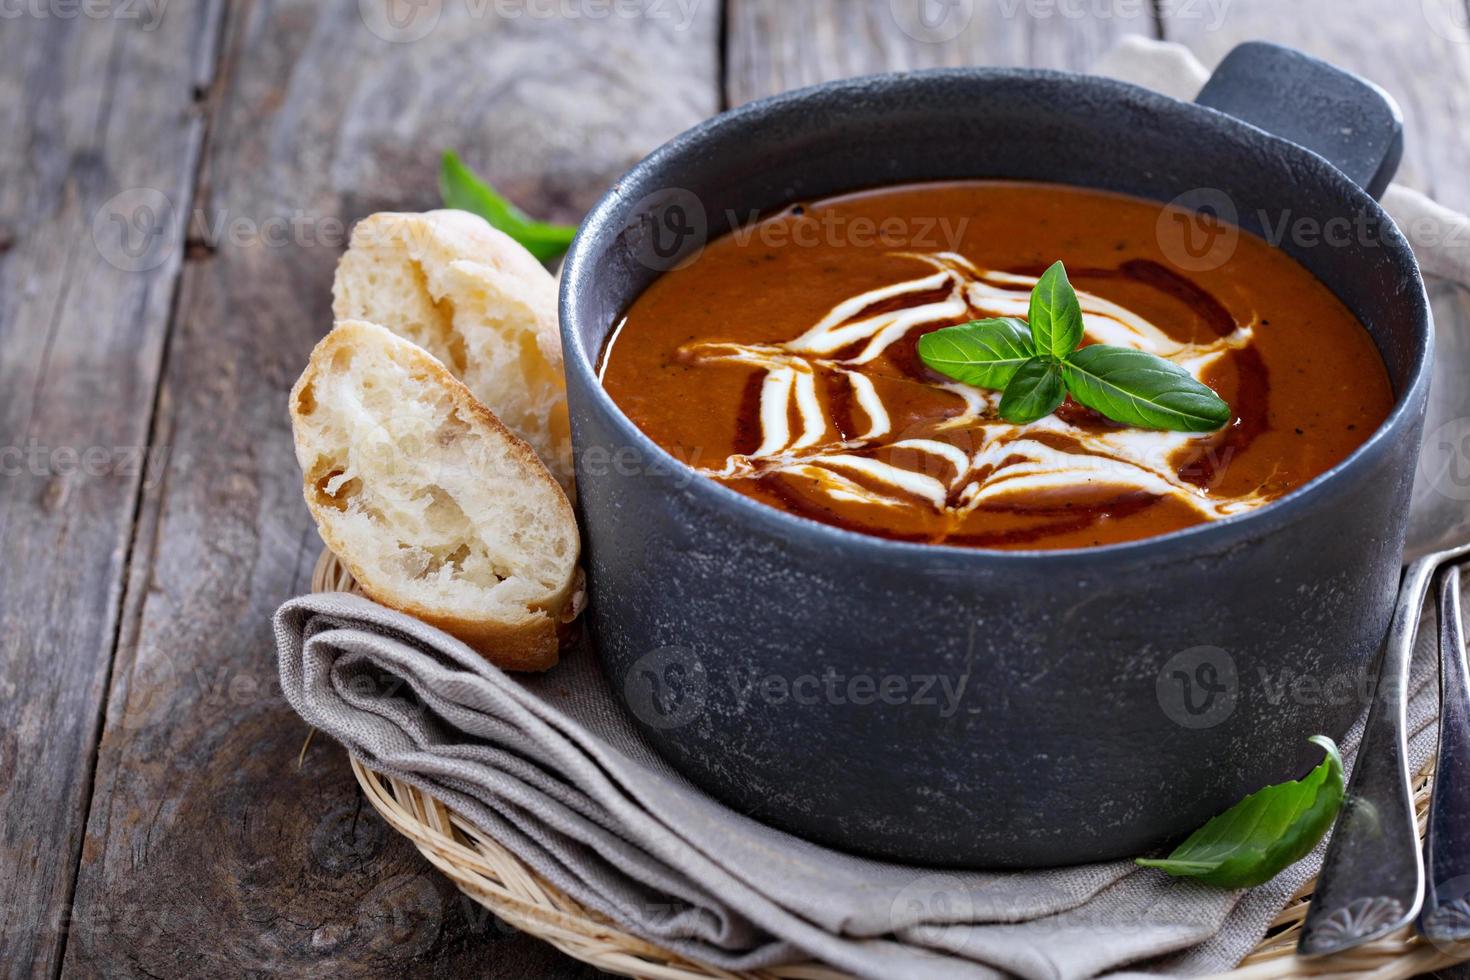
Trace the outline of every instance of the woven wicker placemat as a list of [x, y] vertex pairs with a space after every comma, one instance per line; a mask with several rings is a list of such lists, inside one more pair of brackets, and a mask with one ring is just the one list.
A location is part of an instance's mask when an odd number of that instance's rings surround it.
[[[706, 980], [710, 978], [746, 978], [772, 980], [836, 980], [848, 975], [813, 961], [746, 973], [733, 973], [686, 959], [633, 935], [581, 905], [540, 877], [517, 857], [429, 795], [398, 780], [380, 775], [351, 758], [351, 766], [369, 802], [395, 830], [409, 838], [431, 863], [450, 878], [462, 892], [512, 926], [552, 944], [566, 954], [611, 973], [662, 980]], [[1425, 942], [1409, 930], [1339, 955], [1314, 959], [1299, 959], [1294, 951], [1315, 882], [1310, 880], [1271, 925], [1263, 939], [1235, 970], [1219, 976], [1255, 980], [1273, 978], [1347, 976], [1399, 980], [1470, 961], [1470, 945], [1445, 950]], [[313, 592], [357, 591], [352, 577], [331, 552], [323, 552], [312, 579]], [[1415, 793], [1422, 836], [1433, 767], [1420, 777]]]

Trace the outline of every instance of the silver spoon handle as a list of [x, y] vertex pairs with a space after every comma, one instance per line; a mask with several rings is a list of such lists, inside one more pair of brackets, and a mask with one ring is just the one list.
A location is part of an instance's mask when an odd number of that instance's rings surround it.
[[1432, 555], [1414, 562], [1406, 569], [1383, 653], [1370, 711], [1343, 806], [1337, 820], [1298, 947], [1301, 956], [1333, 954], [1385, 936], [1411, 923], [1421, 906], [1424, 873], [1407, 762], [1406, 703], [1411, 655], [1428, 586], [1443, 555]]
[[1441, 707], [1438, 753], [1425, 846], [1428, 880], [1424, 908], [1418, 923], [1420, 933], [1434, 943], [1452, 943], [1470, 940], [1470, 672], [1467, 667], [1460, 597], [1460, 569], [1452, 566], [1442, 576], [1439, 588]]

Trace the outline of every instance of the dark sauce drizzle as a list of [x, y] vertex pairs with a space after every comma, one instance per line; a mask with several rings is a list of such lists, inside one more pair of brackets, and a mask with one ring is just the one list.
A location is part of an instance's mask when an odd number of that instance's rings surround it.
[[[777, 473], [761, 480], [765, 490], [789, 510], [836, 527], [897, 540], [938, 542], [982, 548], [1026, 545], [1056, 535], [1080, 532], [1105, 519], [1123, 518], [1139, 513], [1158, 502], [1156, 495], [1134, 490], [1101, 502], [1050, 507], [995, 503], [977, 508], [977, 513], [1008, 513], [1052, 519], [1031, 526], [983, 533], [947, 533], [940, 536], [898, 532], [856, 521], [799, 493]], [[1213, 485], [1224, 467], [1268, 428], [1269, 374], [1258, 352], [1248, 347], [1231, 352], [1231, 362], [1238, 374], [1237, 415], [1222, 438], [1180, 465], [1179, 477], [1205, 489]], [[1148, 259], [1128, 260], [1115, 269], [1087, 267], [1068, 271], [1075, 281], [1125, 279], [1150, 287], [1186, 305], [1215, 337], [1227, 337], [1237, 328], [1233, 315], [1213, 294], [1163, 265]], [[737, 425], [736, 452], [753, 453], [760, 443], [760, 391], [763, 375], [756, 371], [745, 389]], [[912, 380], [935, 384], [947, 380], [925, 366], [916, 351], [920, 332], [913, 331], [888, 348], [884, 356], [901, 375]], [[1095, 432], [1119, 428], [1118, 424], [1069, 398], [1056, 413], [1071, 426]], [[827, 388], [834, 421], [843, 439], [855, 432], [851, 395], [845, 382]], [[846, 322], [944, 298], [951, 291], [947, 287], [917, 296], [905, 296], [872, 304]], [[856, 356], [864, 341], [832, 354], [833, 360]], [[1009, 269], [1013, 274], [1041, 275], [1044, 266]], [[1049, 441], [1072, 443], [1063, 436]]]

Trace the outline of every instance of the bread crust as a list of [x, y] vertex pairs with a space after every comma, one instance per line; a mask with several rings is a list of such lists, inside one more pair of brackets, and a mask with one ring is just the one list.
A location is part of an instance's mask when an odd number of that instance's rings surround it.
[[[545, 463], [559, 481], [569, 489], [572, 481], [570, 432], [565, 410], [565, 392], [556, 279], [525, 248], [479, 216], [452, 208], [419, 213], [377, 212], [359, 221], [354, 228], [349, 252], [340, 260], [333, 287], [333, 313], [339, 320], [352, 318], [377, 319], [377, 314], [364, 299], [371, 290], [354, 288], [353, 277], [377, 261], [410, 261], [431, 272], [428, 278], [438, 282], [442, 290], [452, 283], [468, 283], [483, 294], [511, 301], [531, 319], [519, 326], [530, 331], [546, 370], [535, 372], [540, 384], [553, 385], [559, 390], [560, 408], [551, 413], [547, 432], [534, 435], [531, 441], [549, 440], [546, 445], [532, 445], [543, 452]], [[492, 408], [506, 408], [494, 400], [499, 392], [481, 391], [476, 394]], [[396, 325], [384, 320], [383, 325], [397, 333]], [[445, 297], [432, 294], [436, 304]]]
[[447, 392], [463, 417], [502, 444], [505, 452], [525, 467], [527, 478], [538, 483], [554, 500], [558, 521], [581, 546], [573, 510], [564, 491], [532, 448], [509, 429], [433, 356], [382, 327], [364, 321], [343, 320], [315, 346], [305, 370], [290, 392], [290, 413], [303, 471], [303, 496], [325, 543], [349, 570], [364, 593], [375, 601], [428, 623], [460, 639], [496, 665], [506, 670], [543, 671], [558, 663], [558, 623], [571, 612], [577, 578], [577, 552], [566, 563], [565, 581], [544, 600], [527, 609], [526, 617], [517, 621], [467, 617], [442, 609], [433, 609], [402, 594], [362, 561], [351, 543], [335, 531], [334, 510], [318, 502], [306, 459], [301, 459], [302, 434], [311, 424], [309, 416], [315, 410], [314, 401], [302, 399], [330, 371], [337, 352], [372, 345], [392, 345], [391, 356], [412, 361], [415, 372]]
[[[375, 593], [359, 579], [359, 585], [365, 595], [384, 606], [395, 609], [454, 636], [496, 666], [504, 670], [523, 672], [544, 672], [559, 663], [559, 646], [558, 625], [551, 615], [534, 616], [521, 625], [505, 624], [489, 620], [472, 620], [438, 613], [410, 601], [397, 601], [395, 597]], [[357, 573], [352, 564], [334, 547], [334, 551], [356, 578]]]

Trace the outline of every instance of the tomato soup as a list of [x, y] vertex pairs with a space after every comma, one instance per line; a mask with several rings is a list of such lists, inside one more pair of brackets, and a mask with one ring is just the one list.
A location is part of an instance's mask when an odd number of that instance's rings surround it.
[[[1134, 540], [1210, 522], [1267, 505], [1341, 462], [1385, 420], [1394, 398], [1385, 368], [1369, 333], [1329, 290], [1283, 252], [1231, 226], [1141, 199], [1062, 186], [987, 181], [906, 185], [809, 202], [743, 225], [708, 245], [695, 261], [662, 275], [628, 309], [603, 350], [598, 368], [608, 394], [649, 437], [700, 473], [767, 505], [816, 521], [890, 538], [978, 548], [1041, 549], [1085, 547]], [[1034, 423], [1015, 425], [997, 415], [998, 393], [968, 386], [928, 369], [916, 352], [924, 333], [976, 319], [1026, 315], [1029, 292], [1047, 265], [1062, 259], [1081, 302], [1087, 342], [1143, 349], [1183, 367], [1230, 404], [1231, 422], [1208, 434], [1159, 431], [1122, 426], [1072, 401]], [[1213, 243], [1207, 254], [1189, 250], [1192, 234]]]

